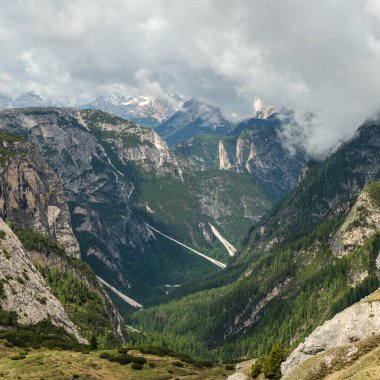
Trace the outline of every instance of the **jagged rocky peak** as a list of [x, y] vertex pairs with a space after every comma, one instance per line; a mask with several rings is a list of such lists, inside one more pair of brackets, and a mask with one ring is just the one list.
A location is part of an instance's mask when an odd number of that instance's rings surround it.
[[277, 112], [276, 108], [275, 107], [266, 105], [260, 98], [256, 97], [255, 98], [253, 103], [254, 115], [256, 118], [265, 119]]
[[194, 98], [184, 103], [183, 107], [178, 111], [183, 115], [182, 120], [185, 122], [191, 122], [200, 119], [202, 122], [202, 126], [208, 129], [216, 130], [219, 129], [223, 129], [231, 127], [231, 123], [224, 117], [221, 111], [218, 107], [211, 105], [201, 100]]
[[178, 160], [169, 148], [167, 144], [153, 129], [144, 127], [134, 123], [129, 122], [121, 118], [110, 115], [100, 111], [92, 110], [84, 110], [79, 112], [85, 122], [93, 131], [99, 128], [103, 133], [97, 135], [101, 141], [105, 141], [111, 146], [113, 150], [126, 165], [128, 161], [136, 162], [146, 170], [154, 170], [159, 174], [172, 171], [174, 167], [181, 171]]
[[40, 151], [34, 144], [24, 141], [18, 136], [0, 133], [0, 155], [2, 163], [0, 167], [0, 217], [32, 230], [41, 232], [65, 246], [67, 254], [74, 257], [80, 257], [79, 245], [73, 233], [71, 226], [71, 220], [64, 191], [60, 182], [56, 175], [45, 161]]
[[200, 134], [225, 134], [232, 129], [233, 126], [231, 122], [224, 117], [220, 109], [203, 101], [194, 98], [185, 102], [180, 110], [178, 111], [156, 129], [159, 134], [171, 145], [191, 138]]
[[26, 252], [25, 252], [21, 243], [17, 237], [4, 221], [0, 218], [0, 272], [2, 297], [0, 297], [0, 304], [2, 309], [9, 311], [13, 311], [17, 313], [19, 323], [27, 325], [36, 323], [43, 320], [49, 319], [53, 325], [63, 327], [68, 333], [72, 335], [81, 343], [89, 343], [79, 333], [76, 327], [69, 318], [60, 302], [55, 298], [47, 286], [40, 272], [35, 268]]
[[159, 96], [145, 95], [126, 93], [113, 93], [109, 95], [101, 95], [91, 102], [84, 105], [79, 105], [79, 108], [86, 109], [84, 108], [97, 109], [107, 112], [110, 112], [125, 119], [139, 123], [146, 126], [155, 127], [166, 120], [182, 107], [185, 99], [179, 95], [173, 92], [164, 92]]

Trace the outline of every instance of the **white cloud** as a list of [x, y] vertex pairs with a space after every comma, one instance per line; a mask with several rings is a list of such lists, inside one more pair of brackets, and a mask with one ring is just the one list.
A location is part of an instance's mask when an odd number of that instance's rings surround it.
[[337, 141], [351, 134], [360, 123], [379, 107], [380, 77], [380, 8], [378, 0], [339, 0], [322, 2], [318, 0], [236, 0], [198, 0], [188, 1], [166, 0], [44, 0], [43, 5], [37, 0], [7, 2], [0, 0], [0, 91], [16, 95], [25, 90], [34, 90], [45, 96], [62, 100], [69, 99], [72, 103], [121, 88], [158, 94], [165, 88], [175, 90], [189, 97], [194, 96], [203, 98], [222, 107], [226, 114], [239, 118], [252, 114], [252, 101], [255, 96], [262, 98], [267, 104], [296, 109], [299, 116], [310, 110], [317, 115], [312, 126], [299, 117], [304, 129], [299, 139], [310, 151], [320, 154], [335, 145]]

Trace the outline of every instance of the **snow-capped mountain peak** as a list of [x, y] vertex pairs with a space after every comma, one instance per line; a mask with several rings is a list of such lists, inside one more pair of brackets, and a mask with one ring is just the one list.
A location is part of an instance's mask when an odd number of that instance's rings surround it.
[[95, 100], [88, 104], [79, 106], [79, 108], [95, 108], [103, 111], [110, 112], [125, 119], [139, 123], [146, 126], [155, 127], [165, 121], [177, 111], [180, 109], [185, 101], [182, 97], [174, 93], [166, 92], [161, 97], [148, 95], [137, 95], [126, 93], [113, 93], [108, 96], [98, 96]]
[[273, 106], [269, 106], [264, 103], [260, 98], [256, 97], [255, 96], [253, 104], [254, 112], [254, 117], [262, 119], [266, 119], [271, 115], [276, 112], [276, 110]]

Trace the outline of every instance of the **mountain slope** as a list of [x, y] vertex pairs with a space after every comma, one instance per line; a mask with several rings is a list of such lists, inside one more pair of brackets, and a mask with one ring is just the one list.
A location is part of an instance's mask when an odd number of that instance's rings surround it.
[[[252, 231], [244, 249], [234, 258], [226, 274], [206, 278], [197, 284], [193, 283], [186, 285], [172, 293], [173, 301], [165, 305], [141, 311], [132, 315], [135, 327], [145, 331], [153, 342], [163, 339], [174, 347], [201, 356], [231, 358], [259, 355], [267, 353], [276, 341], [286, 345], [294, 345], [324, 321], [377, 288], [379, 284], [376, 260], [379, 250], [377, 228], [371, 221], [376, 218], [375, 192], [371, 192], [372, 186], [367, 187], [359, 199], [355, 199], [363, 185], [371, 181], [380, 179], [378, 146], [380, 134], [379, 123], [373, 122], [362, 126], [354, 137], [317, 168], [317, 172], [311, 169], [304, 179], [284, 201]], [[336, 245], [336, 236], [345, 231], [346, 219], [352, 217], [349, 211], [362, 210], [352, 228], [362, 230], [362, 237], [350, 249], [351, 253], [337, 257], [332, 250]], [[371, 206], [366, 209], [365, 198], [371, 193]], [[187, 339], [187, 345], [176, 337], [184, 334]], [[310, 210], [320, 209], [320, 214], [313, 215]], [[372, 232], [365, 232], [363, 225], [369, 227]], [[308, 214], [311, 220], [305, 222]], [[358, 161], [358, 151], [362, 159]], [[303, 193], [307, 189], [308, 198]], [[279, 218], [280, 214], [288, 218]]]
[[[230, 256], [216, 235], [221, 236], [234, 245], [244, 236], [252, 222], [258, 221], [265, 211], [271, 206], [271, 202], [254, 180], [248, 176], [216, 170], [197, 171], [186, 161], [176, 156], [153, 130], [142, 127], [106, 113], [92, 110], [48, 109], [26, 109], [4, 110], [0, 112], [0, 125], [3, 130], [13, 131], [40, 148], [42, 155], [62, 184], [68, 201], [73, 229], [80, 246], [82, 256], [102, 279], [138, 302], [144, 305], [158, 295], [165, 296], [168, 291], [165, 285], [178, 284], [216, 270], [212, 265], [178, 245], [147, 229], [146, 222], [169, 236], [214, 258], [226, 262]], [[219, 234], [214, 234], [211, 225], [217, 230]], [[238, 191], [232, 190], [239, 182]]]
[[276, 207], [262, 224], [261, 229], [255, 236], [259, 244], [263, 246], [275, 236], [276, 241], [284, 241], [293, 239], [301, 234], [309, 231], [325, 219], [330, 217], [331, 212], [340, 205], [346, 208], [351, 199], [355, 197], [366, 184], [378, 180], [380, 176], [380, 124], [378, 120], [369, 120], [360, 127], [352, 138], [346, 142], [328, 159], [321, 163], [310, 163], [308, 175], [281, 204]]
[[[270, 206], [271, 202], [251, 178], [233, 173], [228, 173], [218, 170], [210, 170], [204, 171], [196, 170], [184, 160], [174, 154], [167, 145], [153, 130], [144, 128], [115, 119], [113, 124], [104, 124], [104, 114], [94, 111], [83, 111], [82, 114], [89, 127], [109, 156], [121, 170], [124, 165], [130, 169], [125, 175], [133, 180], [134, 187], [131, 196], [131, 201], [139, 215], [149, 223], [155, 223], [156, 227], [171, 236], [185, 243], [203, 250], [225, 252], [223, 256], [217, 257], [226, 259], [227, 255], [224, 248], [218, 243], [209, 223], [214, 224], [227, 239], [231, 239], [236, 244], [243, 238], [251, 221], [257, 221]], [[234, 186], [239, 183], [237, 190]]]
[[222, 170], [248, 174], [255, 178], [260, 187], [273, 199], [277, 201], [283, 197], [297, 184], [302, 168], [306, 165], [307, 155], [301, 148], [291, 152], [284, 146], [280, 135], [281, 123], [277, 116], [273, 115], [266, 119], [253, 118], [240, 123], [227, 136], [209, 135], [200, 135], [176, 145], [175, 152], [190, 162], [195, 168], [203, 170], [207, 168], [217, 168]]
[[1, 233], [0, 246], [1, 251], [0, 260], [0, 272], [2, 279], [0, 287], [1, 293], [0, 305], [2, 310], [17, 313], [17, 322], [26, 325], [35, 324], [48, 318], [54, 326], [63, 327], [67, 333], [72, 335], [81, 343], [88, 343], [79, 333], [77, 328], [69, 318], [61, 304], [52, 294], [41, 275], [37, 270], [24, 250], [22, 245], [17, 237], [4, 221], [0, 219], [0, 229]]
[[171, 145], [190, 138], [200, 134], [224, 134], [232, 129], [232, 124], [228, 120], [224, 118], [219, 108], [210, 105], [196, 99], [191, 99], [183, 104], [182, 108], [173, 115], [165, 122], [156, 128], [157, 133]]
[[[17, 282], [22, 285], [29, 286], [28, 290], [23, 290], [25, 296], [17, 292], [14, 284], [10, 285], [12, 292], [17, 298], [17, 307], [14, 309], [15, 301], [8, 295], [3, 305], [5, 311], [15, 310], [19, 323], [33, 325], [46, 319], [47, 315], [54, 315], [58, 307], [64, 310], [63, 317], [67, 314], [71, 324], [75, 324], [74, 332], [89, 341], [93, 333], [97, 336], [100, 345], [105, 346], [126, 340], [124, 324], [121, 317], [89, 267], [79, 260], [79, 245], [73, 233], [66, 198], [61, 183], [44, 159], [38, 148], [18, 135], [1, 132], [0, 137], [0, 193], [1, 215], [16, 234], [3, 252], [6, 258], [14, 268], [10, 269], [3, 265], [0, 273], [5, 276], [4, 283], [10, 284], [10, 280], [16, 277], [9, 272], [23, 270], [22, 276], [17, 276]], [[23, 259], [34, 272], [30, 275], [21, 264], [12, 262], [11, 258], [14, 253], [17, 258], [17, 252], [22, 252]], [[32, 282], [39, 278], [36, 268], [42, 273], [45, 281], [36, 285]], [[28, 312], [23, 313], [24, 309], [41, 318], [24, 320]], [[46, 301], [51, 294], [58, 299], [52, 304]], [[96, 321], [95, 325], [88, 324], [89, 320]], [[47, 309], [40, 312], [38, 308]], [[17, 244], [22, 245], [22, 251]], [[64, 325], [52, 322], [58, 326]]]
[[[371, 356], [374, 364], [379, 361], [373, 359], [378, 357], [380, 339], [379, 300], [379, 289], [372, 294], [336, 315], [317, 329], [302, 343], [294, 350], [281, 367], [284, 379], [320, 379], [329, 378], [329, 374], [337, 374], [334, 379], [342, 379], [349, 374], [355, 374], [357, 378], [364, 378], [364, 372], [372, 372], [373, 379], [379, 376], [379, 365], [370, 365], [369, 360]], [[364, 368], [360, 361], [365, 355], [367, 364]], [[362, 371], [361, 376], [357, 373]]]

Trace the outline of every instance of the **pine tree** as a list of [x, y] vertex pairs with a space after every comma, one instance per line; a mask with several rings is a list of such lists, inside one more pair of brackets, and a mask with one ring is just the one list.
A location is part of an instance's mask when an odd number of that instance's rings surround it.
[[286, 352], [280, 344], [275, 344], [272, 349], [269, 355], [266, 359], [262, 367], [262, 371], [267, 378], [271, 380], [277, 380], [281, 379], [281, 364], [286, 358]]
[[264, 362], [263, 358], [258, 358], [254, 364], [252, 365], [251, 374], [251, 375], [254, 380], [256, 378], [261, 374], [262, 370], [263, 362]]
[[90, 344], [90, 348], [93, 349], [97, 349], [98, 347], [97, 339], [96, 339], [95, 335], [92, 335], [91, 337]]

